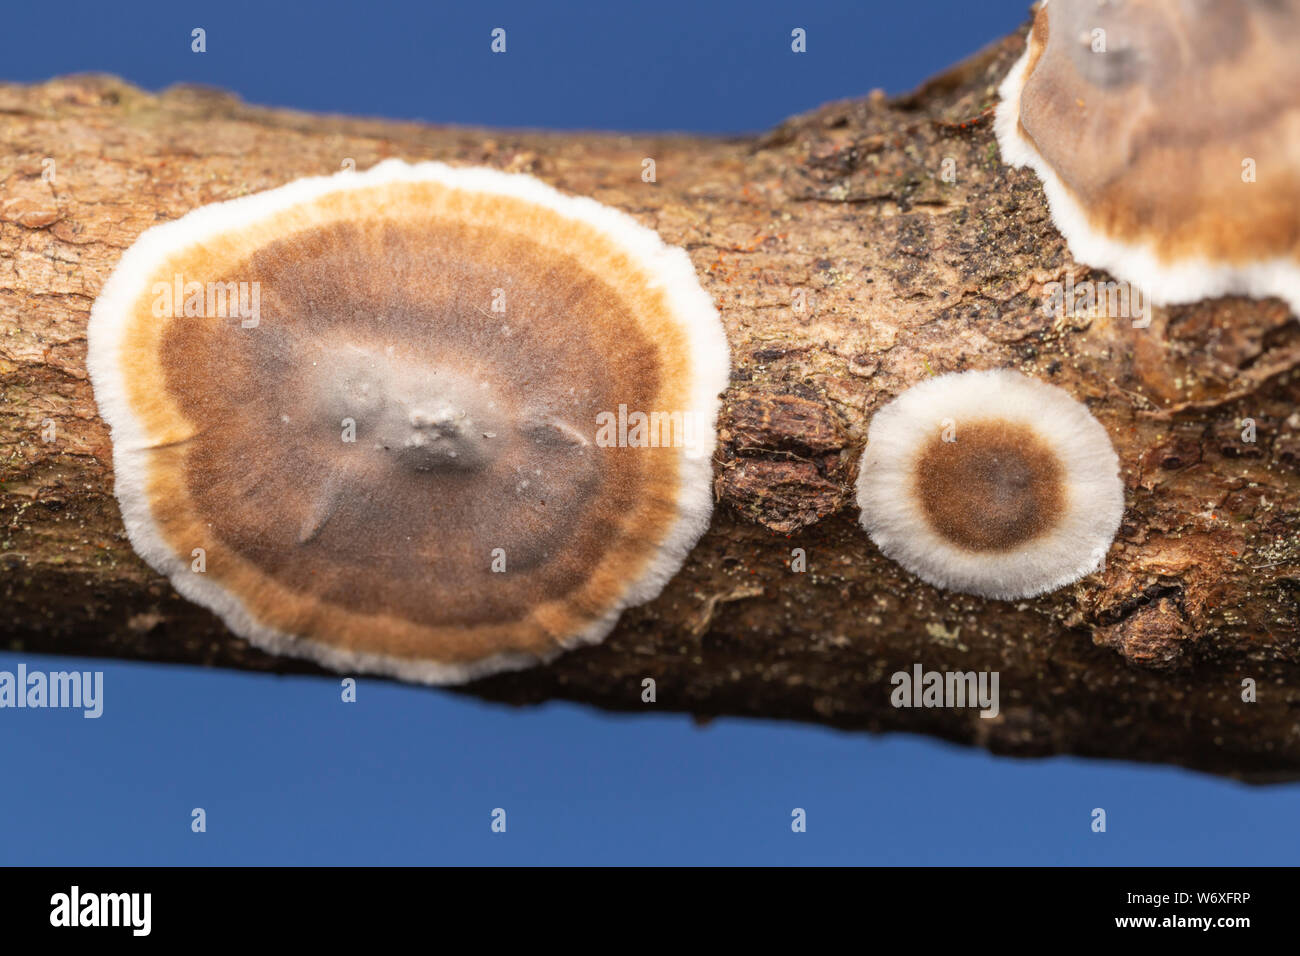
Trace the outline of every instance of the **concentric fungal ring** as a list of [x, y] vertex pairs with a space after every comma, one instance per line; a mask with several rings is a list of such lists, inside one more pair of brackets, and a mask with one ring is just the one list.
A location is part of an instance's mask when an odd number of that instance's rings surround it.
[[1105, 430], [1083, 405], [1060, 389], [1007, 369], [947, 374], [917, 384], [876, 413], [871, 422], [856, 488], [861, 523], [884, 554], [936, 587], [1003, 599], [1023, 598], [1060, 588], [1101, 565], [1119, 526], [1124, 506], [1118, 460]]

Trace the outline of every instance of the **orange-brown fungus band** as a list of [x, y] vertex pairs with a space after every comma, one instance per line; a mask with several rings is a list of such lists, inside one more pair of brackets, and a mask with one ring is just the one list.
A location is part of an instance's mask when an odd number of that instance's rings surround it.
[[[134, 546], [184, 594], [218, 611], [232, 628], [272, 651], [308, 656], [335, 668], [376, 671], [428, 682], [452, 682], [548, 659], [565, 648], [602, 639], [623, 608], [657, 595], [708, 523], [714, 418], [730, 365], [720, 322], [686, 255], [614, 209], [558, 193], [536, 180], [485, 170], [387, 162], [371, 171], [311, 180], [211, 207], [145, 234], [123, 258], [92, 312], [90, 363], [100, 410], [113, 426], [118, 496]], [[627, 408], [690, 422], [666, 443], [605, 442], [598, 423]]]

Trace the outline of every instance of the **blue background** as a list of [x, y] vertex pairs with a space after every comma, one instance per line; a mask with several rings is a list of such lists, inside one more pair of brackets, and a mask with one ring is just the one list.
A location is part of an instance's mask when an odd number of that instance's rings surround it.
[[[88, 721], [77, 711], [0, 711], [0, 864], [469, 863], [1290, 864], [1297, 860], [1297, 786], [1254, 788], [1178, 770], [1069, 759], [1015, 761], [907, 735], [876, 737], [770, 722], [721, 720], [701, 728], [679, 715], [612, 716], [563, 703], [518, 710], [422, 689], [361, 680], [357, 704], [342, 704], [338, 681], [0, 654], [0, 669], [104, 669], [105, 715]], [[335, 112], [489, 125], [727, 132], [764, 129], [790, 114], [878, 87], [898, 93], [1026, 21], [1028, 0], [845, 2], [464, 3], [264, 3], [10, 4], [0, 45], [0, 77], [27, 82], [84, 69], [114, 72], [151, 90], [186, 80], [232, 89], [251, 102]], [[489, 32], [507, 28], [507, 55], [489, 53]], [[207, 54], [190, 53], [190, 28], [207, 29]], [[808, 32], [808, 53], [790, 53], [790, 29]], [[1091, 833], [1090, 810], [1108, 811], [1108, 833]], [[208, 833], [190, 832], [193, 807], [207, 810]], [[808, 832], [791, 833], [793, 807], [807, 809]], [[491, 834], [490, 813], [506, 808], [508, 832]]]

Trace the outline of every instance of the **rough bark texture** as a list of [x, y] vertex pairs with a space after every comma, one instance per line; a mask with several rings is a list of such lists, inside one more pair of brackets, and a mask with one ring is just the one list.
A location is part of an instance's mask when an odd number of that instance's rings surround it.
[[[899, 100], [878, 95], [827, 105], [755, 139], [500, 132], [324, 117], [250, 107], [220, 93], [182, 87], [154, 96], [107, 77], [71, 77], [32, 87], [0, 86], [0, 581], [4, 648], [282, 671], [312, 669], [257, 653], [138, 560], [124, 535], [114, 497], [108, 429], [97, 415], [84, 363], [88, 309], [120, 254], [144, 228], [202, 205], [336, 169], [349, 157], [362, 169], [387, 156], [486, 164], [523, 172], [623, 209], [689, 251], [728, 328], [734, 364], [716, 459], [717, 516], [687, 565], [657, 602], [628, 613], [604, 645], [569, 654], [552, 666], [478, 682], [467, 692], [519, 704], [562, 697], [623, 711], [668, 710], [813, 721], [846, 729], [921, 732], [1017, 755], [1075, 754], [1167, 762], [1259, 780], [1296, 776], [1300, 763], [1300, 325], [1278, 301], [1225, 300], [1156, 311], [1149, 329], [1101, 315], [1046, 316], [1044, 283], [1104, 278], [1075, 263], [1050, 221], [1035, 175], [1001, 165], [989, 123], [996, 84], [1023, 45], [1013, 36]], [[881, 556], [857, 525], [851, 487], [871, 412], [930, 373], [1011, 366], [1060, 385], [1085, 402], [1110, 432], [1123, 464], [1128, 512], [1104, 571], [1041, 599], [1001, 603], [933, 590]], [[990, 720], [969, 709], [894, 709], [889, 675], [919, 663], [929, 670], [998, 670], [1003, 710]], [[657, 681], [657, 704], [641, 702], [644, 677]], [[642, 182], [642, 158], [655, 158], [658, 182]], [[1256, 681], [1258, 702], [1242, 702], [1242, 679]], [[793, 549], [806, 552], [807, 572], [791, 571]], [[1242, 441], [1245, 418], [1255, 421], [1256, 441]]]

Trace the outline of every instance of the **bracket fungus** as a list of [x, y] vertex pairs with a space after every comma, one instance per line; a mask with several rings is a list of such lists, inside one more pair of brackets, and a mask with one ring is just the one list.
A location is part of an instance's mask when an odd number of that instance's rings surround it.
[[[364, 172], [298, 180], [276, 189], [201, 208], [143, 234], [122, 258], [91, 312], [88, 361], [99, 409], [111, 426], [117, 494], [133, 547], [186, 597], [217, 612], [232, 630], [270, 652], [310, 658], [334, 670], [380, 673], [426, 683], [454, 683], [550, 660], [564, 649], [603, 639], [624, 609], [658, 595], [710, 521], [715, 417], [730, 368], [722, 322], [685, 254], [627, 215], [589, 199], [564, 195], [534, 178], [491, 170], [391, 160]], [[612, 429], [597, 428], [610, 415], [649, 415], [660, 430]]]
[[1033, 168], [1041, 179], [1055, 223], [1077, 259], [1139, 287], [1157, 305], [1184, 303], [1223, 295], [1278, 296], [1300, 313], [1300, 18], [1300, 0], [1044, 0], [1037, 10], [1025, 52], [1001, 85], [994, 127], [1004, 162]]
[[1099, 568], [1119, 527], [1125, 505], [1117, 457], [1105, 430], [1084, 406], [1061, 389], [1008, 369], [945, 374], [929, 379], [903, 392], [873, 416], [856, 486], [861, 524], [885, 555], [936, 587], [1001, 599], [1030, 597], [1064, 586]]

